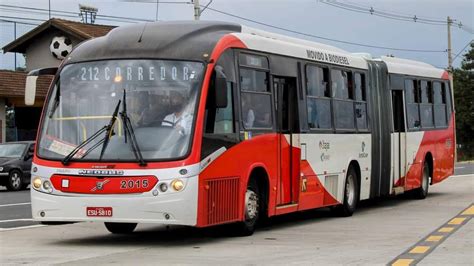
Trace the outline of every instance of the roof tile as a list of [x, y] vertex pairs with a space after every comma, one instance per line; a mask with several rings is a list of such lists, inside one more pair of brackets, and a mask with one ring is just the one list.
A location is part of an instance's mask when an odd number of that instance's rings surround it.
[[[24, 97], [25, 93], [25, 86], [27, 73], [25, 72], [4, 70], [0, 70], [0, 97]], [[49, 75], [45, 76], [40, 76], [37, 81], [36, 97], [45, 97], [52, 81], [55, 76]]]

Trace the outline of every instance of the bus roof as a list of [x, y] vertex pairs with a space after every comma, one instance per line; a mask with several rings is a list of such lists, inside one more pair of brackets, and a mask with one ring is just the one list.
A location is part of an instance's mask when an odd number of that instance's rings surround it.
[[383, 56], [379, 59], [387, 64], [388, 72], [390, 73], [394, 73], [398, 74], [415, 76], [435, 78], [444, 78], [446, 71], [442, 69], [437, 68], [429, 64], [422, 62], [406, 59], [391, 57]]
[[195, 60], [203, 61], [207, 59], [204, 54], [210, 55], [218, 41], [225, 35], [232, 32], [241, 32], [241, 26], [237, 24], [221, 22], [201, 21], [174, 21], [172, 22], [164, 22], [142, 23], [129, 25], [118, 27], [110, 31], [107, 35], [86, 41], [77, 46], [68, 60], [68, 63], [83, 61], [87, 61], [107, 59], [139, 58], [160, 59]]
[[[260, 51], [269, 53], [289, 56], [317, 62], [362, 69], [368, 69], [367, 60], [371, 60], [370, 54], [350, 53], [337, 47], [260, 30], [234, 23], [207, 21], [174, 21], [166, 22], [141, 23], [118, 27], [110, 31], [107, 35], [89, 40], [77, 46], [65, 63], [109, 59], [139, 58], [189, 60], [206, 61], [220, 39], [226, 35], [231, 34], [239, 39], [249, 50]], [[387, 63], [388, 73], [393, 73], [427, 77], [442, 78], [445, 71], [425, 63], [412, 60], [382, 56], [379, 60]]]

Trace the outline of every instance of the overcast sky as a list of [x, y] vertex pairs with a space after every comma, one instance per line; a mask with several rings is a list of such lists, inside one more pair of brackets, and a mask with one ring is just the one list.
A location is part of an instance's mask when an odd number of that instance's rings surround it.
[[[388, 19], [371, 15], [367, 13], [357, 13], [321, 3], [317, 0], [214, 0], [210, 6], [215, 9], [276, 26], [323, 37], [378, 46], [439, 51], [447, 49], [447, 27], [442, 25], [432, 25]], [[406, 14], [432, 18], [438, 20], [446, 20], [447, 15], [474, 29], [474, 0], [337, 0], [344, 3], [354, 3], [359, 6], [370, 6], [377, 10], [383, 10], [393, 13]], [[208, 9], [202, 15], [201, 20], [214, 20], [235, 22], [270, 31], [336, 46], [351, 52], [368, 52], [374, 57], [390, 54], [400, 57], [423, 61], [442, 68], [447, 67], [447, 52], [411, 52], [376, 49], [322, 40], [283, 31], [256, 24], [215, 12]], [[78, 12], [78, 3], [94, 6], [99, 9], [98, 15], [110, 15], [154, 20], [156, 15], [156, 3], [142, 3], [146, 2], [156, 2], [156, 0], [139, 0], [135, 1], [107, 0], [98, 1], [84, 0], [51, 0], [51, 9], [56, 10]], [[193, 6], [189, 4], [169, 4], [161, 3], [158, 7], [158, 20], [193, 20]], [[466, 31], [453, 27], [452, 32], [453, 55], [457, 54], [474, 36]], [[48, 8], [48, 0], [1, 0], [1, 5], [10, 5], [43, 8]], [[0, 7], [0, 19], [18, 20], [5, 17], [14, 17], [48, 19], [47, 14], [18, 13], [4, 7]], [[13, 40], [13, 23], [0, 22], [0, 46], [2, 47]], [[0, 55], [0, 69], [13, 68], [13, 54]], [[28, 25], [19, 25], [17, 29], [18, 36], [33, 28]], [[97, 20], [96, 24], [122, 25], [127, 23]], [[462, 55], [455, 59], [454, 65], [459, 66]], [[184, 0], [160, 0], [160, 2], [180, 1]], [[210, 0], [200, 0], [204, 6]], [[24, 64], [20, 57], [18, 65]], [[80, 20], [73, 18], [67, 18], [73, 20]], [[29, 21], [36, 23], [40, 21]]]

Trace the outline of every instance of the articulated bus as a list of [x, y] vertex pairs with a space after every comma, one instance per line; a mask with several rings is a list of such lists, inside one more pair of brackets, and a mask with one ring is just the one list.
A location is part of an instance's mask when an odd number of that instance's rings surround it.
[[453, 174], [455, 145], [454, 117], [452, 91], [447, 72], [424, 63], [391, 57], [372, 58], [367, 54], [352, 54], [335, 47], [262, 31], [231, 23], [202, 22], [166, 22], [139, 24], [115, 28], [105, 36], [86, 41], [77, 46], [58, 69], [38, 69], [28, 74], [25, 98], [27, 104], [33, 102], [37, 75], [56, 73], [47, 97], [38, 132], [32, 171], [32, 214], [35, 220], [45, 222], [101, 221], [111, 233], [131, 233], [139, 222], [203, 227], [232, 223], [239, 234], [250, 235], [259, 219], [316, 208], [329, 207], [342, 216], [351, 216], [359, 201], [408, 192], [419, 198], [426, 198], [429, 187]]

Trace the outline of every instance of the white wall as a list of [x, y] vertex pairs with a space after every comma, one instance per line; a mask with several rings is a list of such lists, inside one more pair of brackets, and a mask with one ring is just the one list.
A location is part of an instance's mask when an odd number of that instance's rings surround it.
[[26, 70], [29, 71], [39, 68], [52, 67], [56, 67], [60, 65], [61, 61], [57, 59], [51, 54], [50, 49], [50, 44], [52, 39], [56, 36], [66, 36], [70, 38], [72, 42], [74, 48], [80, 41], [76, 38], [68, 36], [64, 33], [57, 31], [46, 31], [45, 33], [38, 37], [35, 42], [30, 45], [26, 50]]

